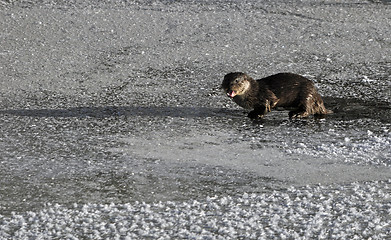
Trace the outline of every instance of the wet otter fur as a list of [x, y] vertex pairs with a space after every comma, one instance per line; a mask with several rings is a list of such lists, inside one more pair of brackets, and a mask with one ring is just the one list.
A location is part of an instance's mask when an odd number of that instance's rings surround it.
[[320, 95], [317, 91], [312, 81], [300, 75], [291, 73], [280, 73], [257, 80], [255, 80], [246, 74], [241, 72], [235, 72], [225, 75], [221, 86], [228, 96], [241, 107], [248, 109], [253, 109], [247, 116], [251, 118], [262, 118], [266, 113], [271, 111], [271, 109], [279, 107], [294, 109], [289, 112], [289, 118], [304, 118], [311, 115], [320, 116], [332, 113], [332, 111], [326, 109]]

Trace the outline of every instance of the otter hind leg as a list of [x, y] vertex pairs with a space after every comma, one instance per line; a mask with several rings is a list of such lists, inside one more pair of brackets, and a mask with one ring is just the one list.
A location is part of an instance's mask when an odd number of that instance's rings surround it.
[[312, 114], [316, 116], [320, 116], [332, 113], [332, 111], [328, 110], [324, 105], [323, 99], [321, 97], [319, 93], [315, 92], [312, 96], [312, 97], [308, 102], [308, 111]]
[[331, 113], [331, 111], [327, 110], [324, 105], [323, 101], [320, 95], [315, 91], [305, 94], [305, 98], [302, 98], [298, 109], [295, 110], [290, 112], [289, 115], [290, 118], [303, 118], [307, 117], [311, 115], [319, 116]]
[[305, 118], [312, 114], [312, 110], [311, 112], [312, 106], [311, 101], [312, 95], [310, 94], [309, 93], [306, 97], [301, 99], [297, 108], [289, 112], [289, 118]]

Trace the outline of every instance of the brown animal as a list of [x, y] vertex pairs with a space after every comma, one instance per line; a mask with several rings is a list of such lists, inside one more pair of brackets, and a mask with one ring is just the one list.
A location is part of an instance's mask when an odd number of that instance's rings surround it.
[[240, 106], [247, 109], [253, 109], [247, 116], [251, 118], [255, 118], [262, 117], [273, 108], [280, 107], [294, 109], [288, 113], [290, 118], [303, 118], [312, 115], [323, 115], [332, 113], [332, 111], [326, 109], [320, 95], [317, 91], [313, 82], [306, 78], [297, 74], [289, 73], [279, 73], [256, 81], [245, 73], [237, 72], [226, 74], [221, 86], [229, 97]]

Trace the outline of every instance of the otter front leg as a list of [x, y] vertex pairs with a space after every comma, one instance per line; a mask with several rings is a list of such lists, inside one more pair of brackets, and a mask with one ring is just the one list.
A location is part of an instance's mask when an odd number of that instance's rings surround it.
[[262, 106], [264, 105], [255, 107], [253, 111], [249, 112], [248, 117], [252, 119], [260, 118], [264, 118], [263, 117], [268, 111], [268, 110], [267, 106]]

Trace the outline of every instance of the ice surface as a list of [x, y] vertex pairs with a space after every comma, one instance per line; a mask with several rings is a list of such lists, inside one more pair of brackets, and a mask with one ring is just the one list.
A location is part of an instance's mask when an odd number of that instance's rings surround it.
[[299, 188], [293, 187], [283, 191], [274, 191], [270, 193], [257, 195], [245, 193], [240, 196], [209, 197], [202, 201], [192, 200], [178, 202], [172, 201], [150, 203], [140, 202], [120, 204], [77, 204], [67, 207], [56, 204], [48, 204], [38, 212], [29, 211], [23, 214], [13, 214], [3, 219], [0, 228], [0, 235], [3, 239], [30, 237], [45, 239], [64, 237], [68, 239], [91, 238], [96, 239], [237, 239], [268, 239], [272, 238], [285, 239], [386, 239], [391, 233], [391, 224], [390, 181], [382, 182], [375, 181], [362, 184], [354, 183], [343, 186], [338, 185], [303, 187]]
[[[0, 1], [0, 93], [0, 150], [0, 238], [9, 239], [37, 238], [81, 238], [156, 239], [160, 238], [253, 239], [285, 238], [296, 239], [330, 238], [353, 239], [384, 239], [390, 235], [391, 119], [391, 47], [390, 5], [385, 1], [345, 1], [98, 1]], [[288, 120], [287, 111], [274, 111], [258, 122], [249, 120], [245, 111], [237, 106], [218, 89], [223, 76], [230, 71], [244, 71], [257, 78], [279, 72], [295, 72], [306, 76], [315, 82], [326, 103], [335, 113], [323, 119]]]

